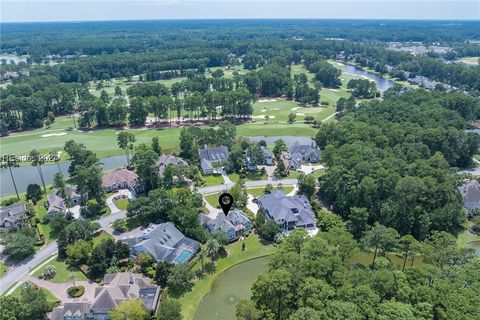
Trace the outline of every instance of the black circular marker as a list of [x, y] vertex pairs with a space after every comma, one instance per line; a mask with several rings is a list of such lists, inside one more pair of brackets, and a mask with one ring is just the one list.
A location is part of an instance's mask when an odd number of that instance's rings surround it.
[[224, 193], [219, 196], [219, 203], [225, 215], [227, 215], [233, 204], [233, 197], [231, 194], [227, 193]]

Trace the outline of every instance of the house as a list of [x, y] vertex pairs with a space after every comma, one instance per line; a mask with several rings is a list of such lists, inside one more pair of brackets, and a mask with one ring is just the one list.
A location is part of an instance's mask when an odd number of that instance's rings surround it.
[[480, 183], [476, 180], [471, 180], [458, 188], [464, 202], [464, 206], [468, 212], [469, 216], [473, 215], [472, 214], [472, 210], [476, 209], [480, 209]]
[[48, 204], [47, 214], [51, 215], [62, 212], [66, 212], [70, 208], [81, 204], [81, 195], [76, 192], [76, 187], [68, 185], [65, 188], [65, 198], [63, 198], [59, 189], [53, 189], [51, 193], [47, 196], [47, 206]]
[[260, 146], [260, 149], [263, 155], [263, 162], [259, 163], [252, 162], [248, 150], [245, 154], [245, 166], [248, 171], [255, 171], [258, 169], [257, 165], [272, 165], [273, 163], [273, 154], [268, 149], [263, 146]]
[[155, 313], [160, 295], [161, 287], [154, 285], [150, 279], [143, 276], [142, 274], [123, 272], [124, 273], [106, 274], [103, 281], [105, 285], [95, 288], [95, 295], [93, 301], [89, 301], [67, 302], [62, 306], [54, 308], [52, 314], [51, 320], [109, 320], [108, 312], [123, 302], [129, 299], [140, 299], [143, 303], [144, 307], [153, 314]]
[[180, 264], [190, 260], [200, 248], [200, 243], [185, 236], [170, 222], [167, 223], [157, 224], [152, 223], [145, 229], [126, 237], [120, 238], [119, 240], [129, 245], [132, 255], [137, 255], [140, 253], [145, 252], [151, 255], [157, 262], [164, 261], [175, 264]]
[[143, 191], [143, 185], [140, 181], [138, 175], [134, 172], [127, 169], [123, 168], [119, 169], [106, 173], [102, 178], [102, 186], [109, 192], [114, 192], [120, 189], [127, 189], [134, 193]]
[[223, 162], [227, 161], [229, 156], [229, 152], [227, 146], [211, 147], [204, 146], [204, 148], [198, 150], [199, 159], [201, 168], [204, 174], [220, 173], [219, 168], [215, 168], [217, 164], [221, 166]]
[[261, 151], [262, 150], [264, 157], [264, 165], [273, 165], [273, 156], [272, 152], [265, 147], [264, 146], [260, 146]]
[[288, 164], [287, 168], [291, 170], [295, 170], [299, 168], [302, 163], [316, 163], [320, 161], [320, 152], [315, 146], [313, 142], [310, 144], [301, 144], [297, 141], [289, 149], [288, 155], [284, 156], [288, 160]]
[[315, 229], [316, 221], [315, 215], [312, 207], [308, 199], [304, 195], [286, 196], [283, 190], [275, 190], [268, 194], [264, 195], [258, 199], [259, 208], [264, 211], [267, 219], [274, 220], [281, 229], [285, 231], [292, 230], [296, 228]]
[[[188, 163], [184, 160], [178, 157], [177, 157], [170, 155], [161, 155], [157, 161], [156, 164], [158, 168], [158, 173], [160, 177], [164, 176], [165, 169], [169, 166], [188, 166]], [[193, 183], [191, 180], [184, 176], [173, 176], [173, 183], [175, 184], [182, 181], [187, 183], [187, 185], [192, 185]]]
[[224, 214], [219, 213], [215, 219], [213, 219], [203, 214], [200, 215], [200, 224], [210, 233], [216, 230], [220, 230], [224, 231], [226, 235], [229, 242], [236, 240], [242, 235], [246, 232], [252, 228], [252, 223], [248, 217], [243, 211], [236, 209], [229, 211], [226, 217]]
[[10, 230], [19, 228], [23, 226], [22, 218], [24, 214], [27, 210], [26, 203], [18, 203], [9, 206], [0, 208], [0, 230], [4, 229], [6, 230]]

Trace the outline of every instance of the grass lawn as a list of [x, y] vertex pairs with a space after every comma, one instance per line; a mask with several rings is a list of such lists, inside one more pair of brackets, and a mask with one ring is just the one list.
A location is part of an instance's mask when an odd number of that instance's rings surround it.
[[[45, 292], [47, 301], [51, 306], [52, 308], [58, 305], [60, 302], [49, 290], [44, 288], [40, 288], [41, 290]], [[19, 298], [21, 294], [21, 289], [19, 285], [13, 292], [11, 296]]]
[[88, 279], [86, 277], [77, 267], [69, 266], [63, 261], [57, 258], [44, 265], [43, 267], [36, 271], [33, 275], [37, 277], [41, 275], [44, 269], [49, 265], [53, 265], [56, 269], [57, 272], [54, 278], [53, 278], [48, 281], [55, 283], [64, 283], [68, 282], [68, 277], [70, 272], [75, 273], [79, 281], [86, 280]]
[[477, 65], [479, 64], [479, 61], [480, 57], [463, 57], [458, 60], [468, 64]]
[[312, 137], [316, 134], [318, 130], [309, 125], [301, 123], [288, 124], [284, 123], [276, 123], [272, 124], [265, 125], [261, 124], [243, 124], [237, 126], [237, 135], [242, 136], [282, 136], [286, 135], [295, 136], [308, 136]]
[[[369, 252], [363, 252], [357, 257], [356, 261], [366, 266], [367, 266], [372, 263], [373, 259], [373, 253]], [[398, 268], [396, 269], [401, 269], [403, 265], [403, 257], [404, 256], [393, 253], [391, 253], [387, 255], [388, 257], [391, 261], [394, 267]], [[423, 265], [423, 261], [422, 257], [417, 256], [414, 258], [413, 265], [415, 266], [419, 266]], [[411, 257], [407, 258], [406, 268], [409, 268], [411, 265]]]
[[472, 241], [480, 241], [480, 236], [472, 233], [467, 230], [472, 226], [473, 223], [471, 221], [467, 221], [464, 225], [464, 230], [458, 234], [457, 239], [457, 245], [462, 248], [463, 248], [467, 245], [466, 244]]
[[0, 278], [3, 277], [3, 276], [6, 272], [7, 271], [7, 267], [4, 263], [0, 263]]
[[[258, 187], [254, 188], [249, 188], [247, 189], [247, 193], [255, 197], [259, 197], [264, 195], [265, 194], [264, 191], [265, 187]], [[294, 188], [293, 186], [287, 185], [282, 187], [285, 193], [286, 194], [290, 193]], [[276, 189], [276, 187], [273, 188]]]
[[238, 173], [230, 173], [232, 174], [228, 174], [229, 179], [233, 182], [235, 182], [239, 181], [240, 178]]
[[117, 207], [119, 209], [123, 211], [126, 211], [128, 204], [129, 200], [126, 198], [122, 198], [115, 200], [114, 203]]
[[203, 177], [205, 181], [205, 186], [212, 186], [222, 184], [224, 183], [224, 180], [222, 176], [220, 175], [208, 175]]
[[[259, 240], [258, 236], [252, 234], [243, 241], [239, 241], [236, 242], [227, 246], [229, 256], [218, 260], [216, 268], [214, 273], [208, 274], [203, 278], [195, 281], [192, 290], [183, 295], [179, 300], [182, 305], [182, 313], [185, 320], [192, 320], [198, 305], [201, 300], [211, 289], [213, 281], [224, 271], [230, 267], [245, 261], [255, 258], [272, 254], [276, 248], [271, 245], [263, 245]], [[201, 268], [199, 261], [193, 266], [193, 270], [197, 270]], [[246, 244], [246, 251], [241, 251], [242, 242]]]
[[50, 243], [58, 238], [58, 234], [52, 230], [52, 229], [49, 224], [42, 224], [43, 219], [47, 214], [47, 210], [45, 206], [46, 199], [44, 198], [37, 203], [34, 208], [36, 217], [38, 217], [40, 221], [41, 222], [37, 225], [40, 232], [44, 235], [45, 239], [45, 244], [49, 244]]
[[218, 201], [220, 194], [221, 193], [212, 193], [214, 194], [209, 194], [204, 196], [205, 200], [206, 201], [215, 208], [219, 205]]
[[113, 236], [106, 232], [102, 231], [100, 233], [93, 238], [93, 247], [95, 247], [100, 244], [103, 240], [108, 239], [114, 239]]

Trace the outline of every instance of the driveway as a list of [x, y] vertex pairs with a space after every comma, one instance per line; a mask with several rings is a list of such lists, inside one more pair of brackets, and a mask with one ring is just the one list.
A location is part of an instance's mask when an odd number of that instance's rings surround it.
[[110, 209], [112, 214], [122, 211], [115, 205], [114, 200], [121, 198], [125, 198], [129, 199], [129, 200], [133, 198], [133, 196], [130, 190], [124, 189], [119, 190], [119, 191], [107, 198], [106, 203], [107, 205]]
[[306, 174], [308, 174], [312, 173], [317, 170], [322, 170], [326, 168], [322, 165], [301, 165], [297, 171], [300, 171]]
[[254, 197], [253, 196], [249, 194], [248, 196], [247, 207], [254, 215], [256, 215], [259, 209], [257, 204], [253, 202]]
[[71, 283], [55, 283], [48, 281], [46, 281], [30, 275], [27, 276], [22, 279], [31, 282], [40, 287], [47, 289], [63, 303], [68, 302], [80, 301], [85, 300], [92, 301], [95, 296], [95, 288], [98, 287], [98, 284], [92, 281], [75, 281], [76, 286], [82, 285], [85, 289], [85, 293], [79, 298], [74, 298], [70, 297], [67, 293], [67, 289], [74, 285]]
[[[263, 187], [267, 185], [267, 184], [271, 184], [275, 186], [281, 183], [281, 184], [286, 185], [295, 185], [299, 182], [298, 181], [297, 179], [285, 179], [281, 180], [277, 180], [273, 181], [269, 180], [247, 181], [246, 180], [245, 185], [247, 188], [258, 187]], [[197, 189], [199, 193], [203, 195], [222, 191], [226, 189], [230, 189], [234, 184], [232, 183], [230, 184], [226, 184], [222, 185], [210, 186]]]

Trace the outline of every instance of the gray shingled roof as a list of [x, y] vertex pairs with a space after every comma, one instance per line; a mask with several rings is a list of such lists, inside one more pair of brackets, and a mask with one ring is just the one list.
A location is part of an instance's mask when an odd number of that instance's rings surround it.
[[200, 160], [204, 159], [209, 161], [212, 162], [216, 162], [226, 160], [228, 159], [229, 153], [228, 148], [225, 146], [218, 146], [220, 147], [215, 147], [200, 149], [198, 151], [199, 158]]
[[308, 224], [315, 224], [316, 221], [313, 210], [310, 203], [306, 197], [302, 195], [298, 195], [290, 197], [285, 195], [284, 190], [275, 190], [268, 194], [258, 199], [260, 206], [265, 209], [272, 218], [277, 222], [283, 220], [287, 222], [294, 222], [298, 226], [302, 226]]
[[314, 156], [319, 158], [320, 156], [320, 151], [313, 144], [312, 142], [312, 145], [302, 145], [297, 142], [289, 149], [289, 150], [292, 160], [296, 160], [294, 161], [300, 160], [300, 162], [303, 157], [309, 158], [308, 157]]
[[464, 202], [465, 207], [469, 210], [474, 209], [472, 208], [480, 207], [480, 183], [476, 180], [471, 180], [458, 188]]
[[25, 203], [18, 203], [5, 207], [1, 207], [0, 210], [0, 225], [2, 225], [8, 220], [12, 224], [13, 224], [19, 220], [25, 212], [27, 208]]
[[161, 155], [157, 161], [156, 164], [158, 168], [158, 171], [159, 175], [163, 175], [163, 173], [165, 169], [168, 165], [179, 165], [186, 166], [188, 165], [186, 161], [178, 157], [177, 157], [170, 155]]

